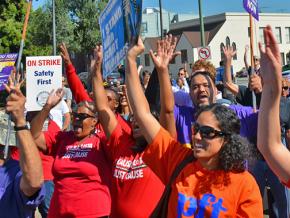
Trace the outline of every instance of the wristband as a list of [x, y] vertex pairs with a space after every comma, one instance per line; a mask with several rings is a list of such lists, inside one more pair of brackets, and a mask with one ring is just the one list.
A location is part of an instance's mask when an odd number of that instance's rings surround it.
[[29, 130], [28, 126], [26, 125], [22, 126], [18, 126], [20, 127], [14, 126], [14, 130], [17, 132], [18, 131], [25, 130]]

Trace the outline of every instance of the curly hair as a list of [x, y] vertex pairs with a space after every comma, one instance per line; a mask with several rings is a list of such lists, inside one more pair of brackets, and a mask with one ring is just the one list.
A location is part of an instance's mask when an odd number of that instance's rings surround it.
[[213, 80], [211, 81], [215, 81], [216, 77], [216, 69], [212, 63], [208, 61], [204, 60], [199, 60], [195, 62], [192, 65], [192, 73], [193, 71], [192, 75], [193, 75], [195, 71], [201, 71], [203, 69], [209, 73], [210, 77]]
[[250, 157], [250, 154], [252, 149], [247, 139], [240, 136], [240, 130], [241, 124], [239, 119], [234, 111], [225, 106], [218, 104], [213, 104], [202, 107], [196, 114], [196, 118], [202, 113], [206, 111], [211, 111], [215, 116], [219, 124], [219, 128], [220, 128], [222, 132], [226, 133], [225, 137], [225, 142], [220, 150], [218, 155], [219, 163], [218, 169], [220, 170], [236, 172], [243, 172], [247, 167], [247, 161]]

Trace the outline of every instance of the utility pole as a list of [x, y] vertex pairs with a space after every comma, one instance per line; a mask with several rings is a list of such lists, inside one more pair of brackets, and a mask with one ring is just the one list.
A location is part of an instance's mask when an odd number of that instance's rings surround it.
[[161, 34], [160, 37], [162, 41], [163, 38], [163, 25], [162, 10], [162, 0], [159, 0], [159, 4], [160, 16], [160, 30]]
[[52, 9], [53, 25], [53, 55], [56, 55], [56, 28], [55, 13], [55, 0], [52, 0]]
[[198, 0], [199, 8], [199, 14], [200, 26], [201, 42], [201, 46], [204, 47], [205, 47], [205, 42], [204, 29], [204, 25], [202, 11], [202, 0]]

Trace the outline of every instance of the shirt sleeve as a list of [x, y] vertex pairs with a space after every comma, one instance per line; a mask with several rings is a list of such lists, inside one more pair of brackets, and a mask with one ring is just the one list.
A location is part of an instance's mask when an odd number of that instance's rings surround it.
[[65, 113], [69, 113], [69, 109], [65, 101], [63, 99], [61, 102], [62, 106], [61, 104], [62, 111], [62, 115], [67, 114]]
[[246, 86], [240, 85], [238, 87], [238, 93], [236, 97], [237, 102], [241, 104], [241, 105], [245, 105], [245, 95], [247, 88]]
[[36, 208], [44, 199], [45, 195], [45, 189], [44, 184], [37, 193], [30, 197], [27, 197], [20, 189], [20, 181], [22, 176], [22, 172], [20, 170], [16, 175], [14, 182], [14, 190], [15, 198], [18, 203], [18, 205], [21, 205], [30, 209]]
[[168, 183], [171, 176], [177, 165], [188, 155], [193, 154], [191, 149], [186, 148], [179, 143], [173, 138], [170, 135], [165, 129], [161, 128], [151, 144], [147, 148], [143, 156], [143, 159], [145, 162], [161, 180], [164, 184]]
[[73, 95], [75, 100], [77, 104], [83, 101], [93, 102], [92, 101], [92, 100], [89, 96], [82, 83], [78, 76], [77, 77], [76, 71], [73, 65], [71, 64], [70, 64], [66, 66], [66, 72], [68, 83]]
[[59, 129], [59, 128], [52, 131], [51, 128], [53, 127], [51, 127], [47, 130], [49, 131], [44, 132], [45, 139], [46, 141], [47, 151], [46, 155], [55, 156], [57, 152], [58, 144], [58, 139], [61, 132]]
[[257, 184], [255, 180], [251, 175], [247, 175], [246, 177], [245, 175], [246, 180], [245, 180], [239, 201], [239, 206], [237, 212], [237, 217], [240, 218], [249, 218], [253, 217], [262, 218], [263, 216], [263, 207], [262, 198]]

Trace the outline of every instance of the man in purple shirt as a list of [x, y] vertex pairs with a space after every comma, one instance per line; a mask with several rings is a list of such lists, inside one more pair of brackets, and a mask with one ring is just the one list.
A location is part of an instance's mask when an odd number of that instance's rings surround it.
[[[217, 93], [217, 90], [214, 84], [213, 75], [205, 71], [197, 71], [192, 74], [190, 85], [190, 96], [194, 107], [180, 106], [175, 105], [174, 111], [177, 131], [178, 141], [183, 144], [189, 145], [191, 140], [191, 125], [195, 120], [194, 115], [196, 111], [200, 107], [210, 104], [217, 103], [216, 97]], [[257, 114], [253, 113], [253, 109], [250, 107], [246, 107], [235, 105], [230, 105], [229, 107], [234, 110], [241, 121], [241, 136], [247, 137], [250, 141], [255, 140], [256, 136], [257, 128]]]
[[43, 200], [45, 191], [43, 185], [43, 176], [41, 160], [38, 150], [34, 142], [25, 120], [24, 111], [25, 98], [19, 88], [12, 89], [6, 86], [6, 89], [10, 94], [7, 100], [6, 111], [10, 112], [13, 118], [15, 126], [16, 136], [18, 140], [18, 147], [20, 155], [20, 159], [19, 162], [9, 158], [4, 160], [3, 154], [4, 146], [0, 146], [0, 212], [0, 218], [33, 218], [35, 209], [41, 202]]

